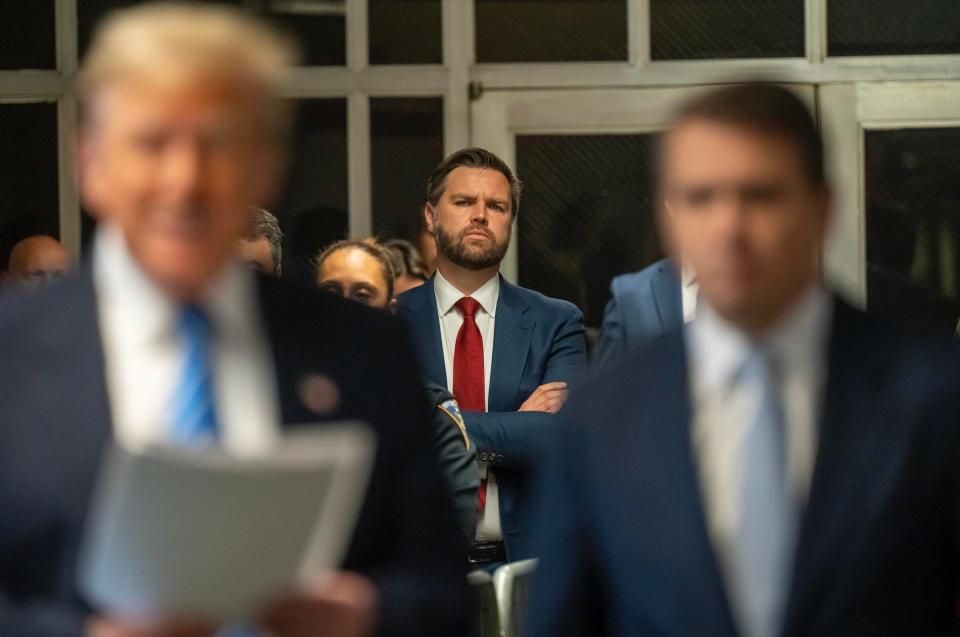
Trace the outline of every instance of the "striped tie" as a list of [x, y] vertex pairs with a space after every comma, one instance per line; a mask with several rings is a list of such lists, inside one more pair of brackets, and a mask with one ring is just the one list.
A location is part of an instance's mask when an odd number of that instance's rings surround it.
[[181, 309], [177, 324], [177, 333], [184, 359], [179, 381], [171, 403], [172, 441], [177, 445], [198, 448], [217, 442], [218, 428], [214, 402], [214, 390], [210, 346], [211, 322], [203, 309], [189, 304]]

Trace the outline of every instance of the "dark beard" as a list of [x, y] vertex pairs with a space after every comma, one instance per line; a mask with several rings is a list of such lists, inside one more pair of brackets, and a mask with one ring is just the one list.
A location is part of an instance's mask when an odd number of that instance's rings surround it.
[[475, 248], [469, 251], [463, 242], [464, 237], [475, 228], [468, 228], [464, 230], [455, 238], [443, 231], [438, 223], [434, 228], [434, 236], [438, 253], [454, 264], [463, 268], [475, 271], [487, 269], [498, 265], [503, 259], [509, 246], [511, 228], [508, 228], [508, 234], [505, 241], [501, 244], [497, 244], [494, 237], [494, 245], [479, 252]]

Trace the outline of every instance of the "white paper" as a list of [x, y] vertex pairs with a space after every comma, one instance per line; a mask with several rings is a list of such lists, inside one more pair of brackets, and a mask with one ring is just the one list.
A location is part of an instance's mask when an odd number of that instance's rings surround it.
[[297, 434], [285, 437], [276, 452], [265, 458], [234, 458], [217, 451], [199, 452], [157, 447], [133, 452], [115, 444], [107, 453], [91, 509], [79, 562], [78, 583], [87, 600], [102, 611], [138, 616], [187, 614], [225, 623], [253, 619], [264, 603], [297, 583], [338, 567], [348, 547], [363, 500], [374, 454], [374, 436], [366, 426], [356, 423], [326, 424], [300, 428]]

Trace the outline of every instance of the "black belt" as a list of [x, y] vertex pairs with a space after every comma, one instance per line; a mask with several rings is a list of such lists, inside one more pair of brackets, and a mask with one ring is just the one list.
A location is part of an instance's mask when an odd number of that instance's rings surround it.
[[470, 548], [468, 555], [468, 564], [484, 564], [496, 562], [507, 562], [507, 557], [503, 540], [495, 542], [478, 542], [473, 544]]

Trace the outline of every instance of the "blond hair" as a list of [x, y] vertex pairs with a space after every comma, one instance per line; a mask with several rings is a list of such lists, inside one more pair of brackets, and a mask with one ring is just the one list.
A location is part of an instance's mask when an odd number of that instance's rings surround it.
[[265, 131], [270, 138], [282, 139], [289, 130], [291, 115], [289, 102], [277, 98], [288, 71], [297, 61], [297, 48], [291, 41], [252, 15], [242, 10], [222, 5], [204, 5], [159, 1], [113, 12], [98, 27], [77, 78], [76, 91], [85, 117], [90, 118], [92, 105], [98, 93], [105, 85], [120, 80], [166, 81], [187, 78], [214, 79], [242, 83], [264, 98]]

